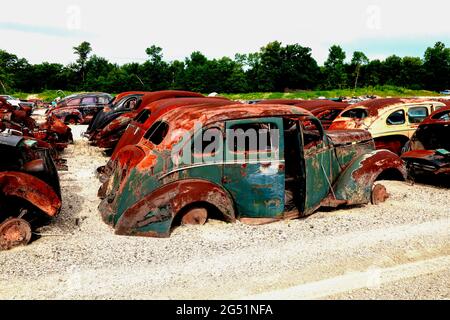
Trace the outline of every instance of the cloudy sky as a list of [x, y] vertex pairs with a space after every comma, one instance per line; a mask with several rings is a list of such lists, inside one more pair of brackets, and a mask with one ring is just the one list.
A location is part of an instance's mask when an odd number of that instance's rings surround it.
[[182, 59], [196, 49], [211, 57], [234, 56], [235, 52], [245, 53], [258, 51], [260, 47], [276, 39], [286, 44], [295, 42], [312, 48], [313, 55], [321, 64], [326, 58], [330, 44], [341, 44], [349, 57], [354, 50], [362, 50], [371, 58], [383, 58], [391, 54], [421, 56], [426, 48], [439, 40], [450, 46], [450, 1], [432, 0], [391, 1], [387, 0], [317, 0], [311, 1], [289, 0], [175, 0], [156, 1], [134, 0], [109, 1], [89, 0], [41, 0], [37, 1], [15, 0], [2, 3], [2, 14], [0, 18], [0, 48], [26, 58], [33, 63], [45, 61], [67, 63], [75, 60], [72, 47], [83, 41], [90, 41], [95, 53], [119, 64], [145, 60], [145, 49], [153, 44], [161, 46], [166, 60]]

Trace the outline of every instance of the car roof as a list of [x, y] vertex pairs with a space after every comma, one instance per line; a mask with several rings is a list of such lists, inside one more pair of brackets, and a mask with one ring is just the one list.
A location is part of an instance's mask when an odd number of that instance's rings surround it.
[[380, 112], [393, 108], [397, 107], [404, 104], [429, 103], [436, 103], [440, 101], [427, 99], [415, 98], [382, 98], [380, 99], [372, 99], [363, 101], [352, 105], [348, 107], [344, 110], [345, 111], [357, 108], [363, 108], [367, 110], [369, 116], [378, 116]]
[[150, 104], [156, 101], [169, 98], [184, 97], [205, 97], [205, 96], [199, 93], [198, 93], [187, 91], [170, 90], [166, 90], [164, 91], [160, 91], [152, 92], [144, 94], [142, 98], [141, 99], [141, 103], [139, 108], [138, 111], [140, 111]]
[[420, 126], [432, 124], [450, 124], [450, 120], [446, 120], [436, 119], [436, 117], [442, 114], [444, 114], [446, 113], [450, 115], [450, 102], [447, 106], [439, 109], [430, 114], [420, 125]]
[[302, 108], [296, 106], [275, 104], [268, 105], [246, 104], [235, 104], [229, 105], [219, 106], [212, 108], [206, 105], [196, 106], [187, 106], [181, 110], [182, 109], [174, 109], [161, 116], [157, 121], [163, 121], [174, 125], [175, 128], [182, 128], [188, 130], [192, 129], [195, 126], [196, 122], [201, 122], [202, 125], [207, 125], [212, 123], [240, 119], [260, 117], [270, 117], [288, 115], [312, 115], [310, 112]]

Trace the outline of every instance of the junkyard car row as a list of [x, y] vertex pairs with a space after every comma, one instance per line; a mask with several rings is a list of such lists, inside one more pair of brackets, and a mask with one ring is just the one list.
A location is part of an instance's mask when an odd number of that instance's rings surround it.
[[219, 97], [206, 97], [200, 94], [186, 91], [170, 91], [148, 92], [123, 92], [114, 98], [106, 93], [89, 93], [67, 97], [47, 111], [45, 123], [38, 124], [31, 116], [35, 103], [12, 105], [6, 98], [0, 98], [0, 250], [29, 243], [33, 229], [57, 214], [62, 206], [57, 170], [65, 170], [64, 149], [73, 141], [71, 130], [66, 124], [89, 124], [85, 135], [92, 145], [104, 149], [112, 155], [106, 166], [97, 169], [102, 184], [98, 192], [100, 200], [99, 210], [103, 220], [114, 228], [116, 234], [137, 236], [168, 237], [173, 228], [181, 224], [205, 224], [210, 217], [230, 222], [239, 221], [250, 224], [261, 224], [307, 216], [314, 213], [318, 208], [371, 203], [375, 205], [388, 199], [388, 191], [377, 181], [390, 179], [401, 180], [413, 179], [419, 175], [440, 176], [450, 174], [450, 147], [448, 138], [450, 123], [450, 105], [442, 99], [371, 99], [353, 104], [328, 100], [261, 100], [250, 104]]

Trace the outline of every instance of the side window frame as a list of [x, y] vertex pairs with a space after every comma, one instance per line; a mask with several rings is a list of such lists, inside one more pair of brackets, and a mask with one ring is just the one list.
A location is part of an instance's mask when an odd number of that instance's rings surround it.
[[[408, 123], [413, 125], [415, 124], [419, 124], [428, 117], [430, 113], [429, 112], [431, 108], [431, 106], [422, 105], [418, 105], [416, 106], [409, 106], [408, 109]], [[411, 121], [410, 110], [413, 109], [425, 109], [426, 113], [426, 114], [421, 121], [417, 122], [413, 122]]]
[[[405, 125], [406, 123], [406, 113], [404, 109], [397, 109], [389, 114], [386, 118], [386, 125], [390, 126]], [[395, 113], [399, 113], [397, 112], [402, 112], [403, 118], [403, 122], [401, 123], [389, 123], [389, 118], [395, 114]]]

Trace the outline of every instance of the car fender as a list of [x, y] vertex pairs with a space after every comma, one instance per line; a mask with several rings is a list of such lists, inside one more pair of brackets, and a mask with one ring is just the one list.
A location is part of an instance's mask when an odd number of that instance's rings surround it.
[[49, 216], [52, 217], [57, 215], [61, 208], [61, 200], [55, 191], [48, 184], [33, 176], [25, 173], [17, 172], [9, 172], [0, 172], [0, 192], [7, 196], [15, 196], [23, 199], [29, 202]]
[[134, 118], [127, 114], [123, 114], [113, 120], [101, 130], [99, 132], [96, 136], [95, 138], [96, 140], [100, 140], [113, 134], [124, 130], [131, 122]]
[[123, 235], [148, 236], [159, 237], [168, 237], [170, 233], [170, 229], [174, 218], [185, 207], [192, 204], [201, 202], [210, 204], [216, 207], [223, 215], [224, 220], [231, 222], [235, 222], [235, 213], [233, 200], [229, 194], [220, 186], [209, 181], [196, 179], [187, 179], [169, 183], [150, 193], [130, 208], [124, 212], [115, 226], [116, 234]]
[[396, 170], [406, 181], [406, 169], [403, 161], [399, 156], [388, 150], [376, 150], [357, 157], [345, 170], [338, 178], [333, 187], [334, 194], [337, 200], [344, 200], [348, 204], [365, 204], [370, 201], [373, 184], [379, 176], [381, 174], [387, 170]]

